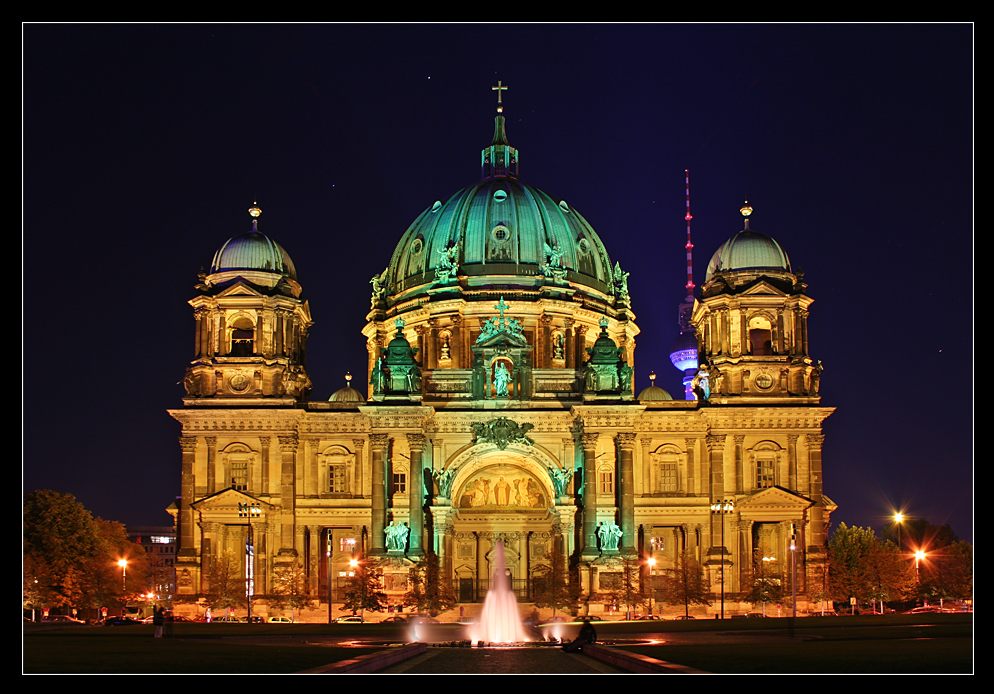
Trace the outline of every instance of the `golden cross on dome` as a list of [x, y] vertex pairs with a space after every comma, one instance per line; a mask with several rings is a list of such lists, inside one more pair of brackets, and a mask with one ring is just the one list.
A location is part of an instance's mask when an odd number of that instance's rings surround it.
[[502, 106], [502, 92], [508, 89], [508, 85], [502, 85], [502, 81], [498, 79], [498, 85], [492, 87], [492, 91], [497, 91], [498, 100], [498, 104], [497, 109], [498, 113], [501, 113], [503, 109]]

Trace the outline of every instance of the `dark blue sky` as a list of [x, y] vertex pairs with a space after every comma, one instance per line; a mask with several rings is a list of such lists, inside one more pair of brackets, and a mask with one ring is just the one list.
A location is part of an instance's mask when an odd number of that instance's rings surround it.
[[640, 329], [635, 368], [640, 388], [653, 368], [666, 388], [679, 393], [679, 374], [668, 362], [684, 276], [683, 168], [692, 170], [696, 282], [715, 248], [742, 225], [737, 210], [746, 194], [754, 205], [753, 227], [778, 239], [809, 281], [811, 353], [824, 362], [823, 401], [839, 409], [826, 425], [825, 490], [839, 505], [836, 522], [880, 525], [893, 503], [972, 539], [973, 335], [973, 29], [971, 25], [26, 25], [23, 30], [24, 153], [23, 295], [24, 485], [71, 491], [98, 515], [131, 523], [167, 523], [163, 509], [179, 490], [178, 426], [164, 411], [180, 404], [182, 372], [193, 349], [192, 284], [219, 245], [248, 228], [246, 209], [255, 197], [263, 208], [262, 228], [290, 251], [316, 320], [307, 351], [316, 400], [341, 386], [341, 373], [365, 369], [363, 327], [371, 275], [382, 270], [406, 226], [425, 208], [479, 178], [479, 152], [492, 135], [493, 83], [504, 80], [509, 139], [521, 152], [521, 178], [579, 209], [627, 271]]

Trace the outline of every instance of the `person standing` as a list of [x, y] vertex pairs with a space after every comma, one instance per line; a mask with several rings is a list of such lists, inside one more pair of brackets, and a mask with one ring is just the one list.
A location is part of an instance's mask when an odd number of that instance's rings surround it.
[[154, 638], [162, 638], [164, 622], [164, 609], [160, 607], [156, 606], [153, 611]]

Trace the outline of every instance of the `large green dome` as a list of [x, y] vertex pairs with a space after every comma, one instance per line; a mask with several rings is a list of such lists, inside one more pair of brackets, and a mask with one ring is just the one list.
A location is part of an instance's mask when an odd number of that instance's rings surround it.
[[459, 245], [459, 274], [470, 277], [502, 275], [532, 278], [542, 274], [541, 266], [546, 262], [546, 245], [562, 252], [561, 263], [567, 271], [566, 280], [592, 287], [606, 293], [611, 293], [611, 262], [603, 244], [589, 223], [574, 209], [564, 202], [557, 202], [545, 192], [511, 177], [487, 179], [458, 191], [444, 203], [437, 202], [419, 215], [404, 234], [394, 252], [390, 264], [390, 276], [396, 292], [432, 282], [445, 250], [455, 243]]
[[[493, 142], [481, 153], [482, 181], [455, 192], [446, 202], [437, 201], [422, 212], [404, 233], [391, 258], [387, 280], [394, 298], [408, 298], [436, 283], [436, 268], [457, 264], [457, 273], [470, 286], [486, 284], [533, 286], [545, 275], [559, 275], [558, 281], [587, 287], [608, 295], [614, 292], [612, 263], [602, 242], [590, 224], [570, 204], [518, 179], [519, 153], [507, 140], [503, 115], [496, 116]], [[556, 258], [550, 268], [550, 251]]]

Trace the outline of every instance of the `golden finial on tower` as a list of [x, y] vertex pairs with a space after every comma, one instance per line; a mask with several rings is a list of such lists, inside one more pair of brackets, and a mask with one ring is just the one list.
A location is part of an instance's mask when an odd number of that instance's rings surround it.
[[261, 216], [262, 212], [261, 208], [258, 206], [257, 202], [254, 201], [252, 206], [248, 210], [249, 215], [254, 219], [256, 219]]
[[351, 371], [347, 371], [344, 377], [346, 382], [347, 387], [350, 386], [351, 381], [353, 377], [352, 376], [350, 372]]
[[649, 375], [649, 379], [651, 383], [652, 386], [654, 386], [656, 378], [657, 377], [655, 372], [654, 371], [650, 371]]
[[741, 216], [748, 218], [752, 214], [753, 210], [747, 199], [746, 201], [745, 199], [744, 204], [740, 209]]
[[492, 87], [492, 91], [496, 91], [498, 98], [497, 113], [502, 113], [503, 109], [502, 102], [502, 92], [508, 89], [508, 85], [502, 85], [502, 81], [498, 79], [498, 85]]

